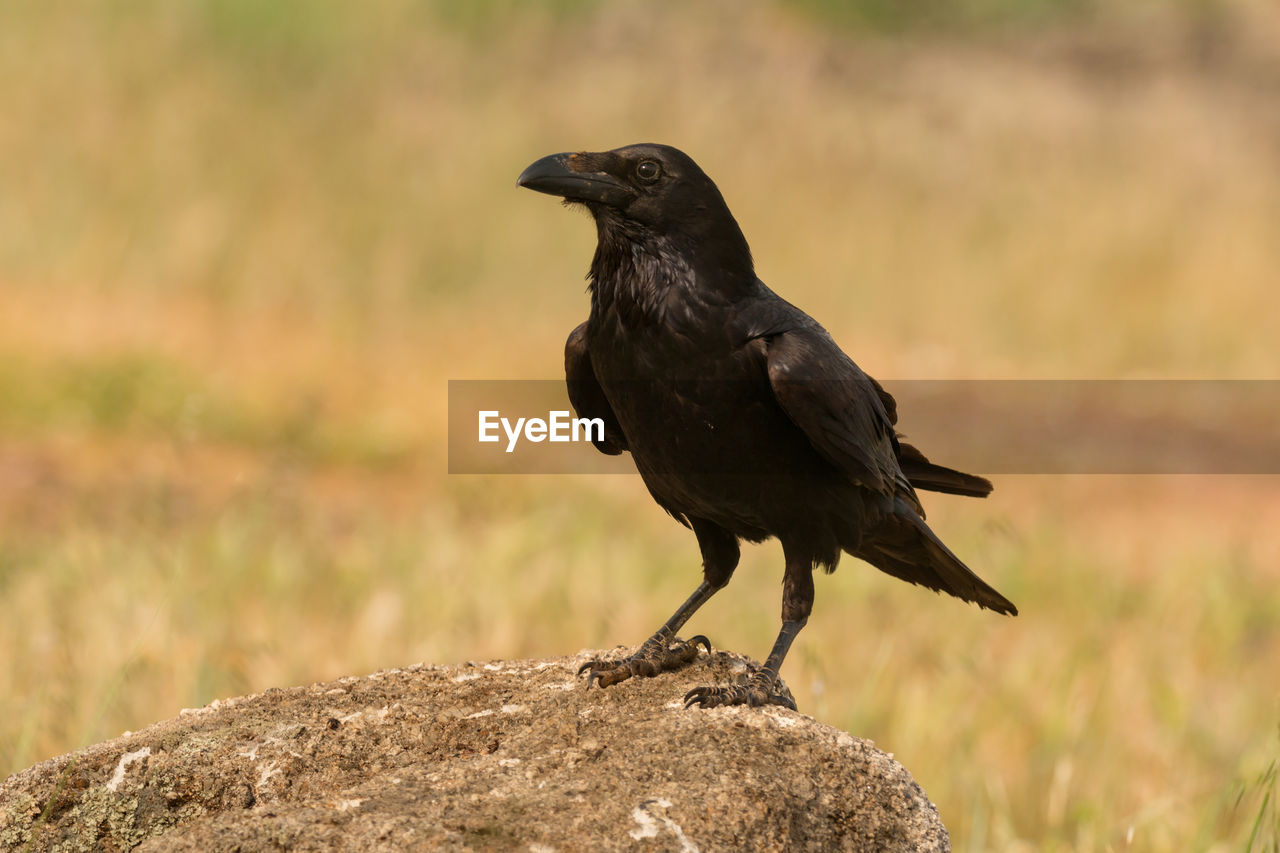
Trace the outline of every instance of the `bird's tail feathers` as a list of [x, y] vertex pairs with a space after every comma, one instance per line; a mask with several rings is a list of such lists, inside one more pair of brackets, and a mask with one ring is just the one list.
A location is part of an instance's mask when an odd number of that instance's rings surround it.
[[993, 489], [992, 483], [985, 478], [932, 463], [923, 453], [910, 444], [899, 443], [899, 464], [905, 476], [912, 486], [917, 489], [981, 498], [990, 494]]
[[949, 550], [920, 517], [899, 501], [899, 511], [885, 518], [871, 535], [864, 537], [864, 544], [856, 555], [885, 572], [906, 581], [950, 594], [984, 608], [1009, 615], [1018, 615], [1016, 606], [977, 575]]

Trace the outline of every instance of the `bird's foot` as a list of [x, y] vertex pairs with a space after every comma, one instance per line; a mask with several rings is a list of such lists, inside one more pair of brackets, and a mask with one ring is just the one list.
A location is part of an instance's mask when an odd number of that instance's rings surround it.
[[684, 700], [686, 708], [697, 706], [704, 708], [731, 705], [746, 705], [753, 707], [777, 705], [796, 711], [796, 705], [789, 691], [777, 676], [766, 669], [760, 669], [747, 676], [737, 684], [729, 687], [701, 686], [688, 691]]
[[634, 654], [617, 661], [592, 660], [582, 665], [577, 674], [588, 673], [588, 689], [594, 683], [603, 688], [623, 681], [633, 676], [652, 677], [662, 672], [678, 670], [690, 664], [697, 658], [699, 645], [704, 646], [710, 655], [711, 645], [707, 637], [699, 635], [685, 641], [677, 638], [671, 641], [655, 636], [646, 641]]

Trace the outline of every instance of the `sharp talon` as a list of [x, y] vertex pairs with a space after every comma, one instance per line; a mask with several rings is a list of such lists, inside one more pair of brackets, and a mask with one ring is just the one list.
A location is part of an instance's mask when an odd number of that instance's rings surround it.
[[793, 711], [799, 711], [794, 701], [780, 694], [774, 694], [769, 697], [771, 703], [781, 706]]
[[576, 676], [581, 677], [583, 673], [593, 669], [595, 665], [595, 661], [590, 661], [583, 664], [578, 670]]
[[700, 645], [704, 646], [708, 654], [712, 654], [712, 647], [708, 638], [704, 635], [696, 635], [688, 640], [687, 644], [692, 646], [696, 645]]

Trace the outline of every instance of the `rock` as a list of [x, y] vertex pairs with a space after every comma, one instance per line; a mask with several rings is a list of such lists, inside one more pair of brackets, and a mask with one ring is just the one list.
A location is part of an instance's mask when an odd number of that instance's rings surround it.
[[249, 851], [286, 849], [575, 851], [580, 850], [949, 850], [948, 836], [935, 808], [903, 767], [869, 743], [782, 708], [684, 709], [679, 701], [690, 686], [729, 683], [745, 660], [720, 652], [681, 672], [587, 691], [575, 671], [592, 653], [569, 658], [438, 667], [421, 665], [212, 703], [134, 733], [38, 764], [7, 779], [0, 788], [0, 849]]

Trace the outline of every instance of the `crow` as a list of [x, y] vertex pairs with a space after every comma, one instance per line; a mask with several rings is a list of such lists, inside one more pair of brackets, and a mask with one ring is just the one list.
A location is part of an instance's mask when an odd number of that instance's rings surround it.
[[895, 399], [853, 362], [815, 320], [777, 295], [756, 276], [749, 245], [716, 185], [688, 155], [668, 145], [638, 144], [609, 151], [553, 154], [533, 162], [518, 178], [518, 185], [586, 207], [596, 224], [597, 245], [589, 271], [590, 315], [569, 335], [564, 353], [569, 400], [580, 417], [602, 419], [605, 433], [593, 443], [605, 454], [629, 452], [654, 501], [695, 535], [702, 557], [703, 581], [667, 622], [632, 654], [618, 661], [593, 660], [582, 667], [591, 683], [606, 687], [634, 676], [648, 677], [688, 665], [709, 642], [704, 635], [681, 641], [676, 635], [692, 614], [729, 582], [740, 558], [740, 543], [779, 538], [785, 559], [781, 629], [764, 665], [731, 687], [696, 687], [685, 696], [685, 706], [777, 704], [795, 708], [778, 675], [785, 656], [813, 609], [815, 567], [833, 572], [843, 551], [901, 579], [1013, 616], [1016, 606], [967, 568], [928, 527], [916, 488], [982, 498], [993, 490], [989, 480], [931, 463], [920, 451], [899, 439]]

